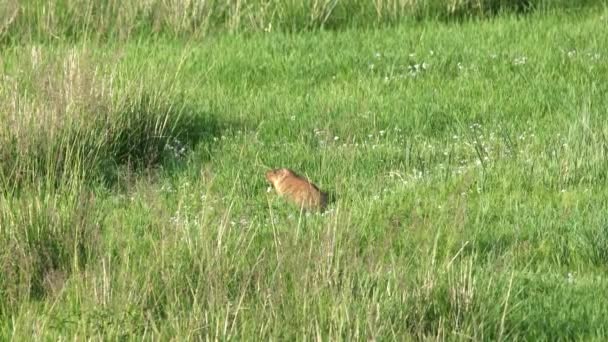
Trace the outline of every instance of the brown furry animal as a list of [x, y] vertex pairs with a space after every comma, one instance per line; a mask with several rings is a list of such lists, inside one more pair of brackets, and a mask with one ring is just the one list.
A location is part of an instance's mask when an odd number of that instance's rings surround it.
[[319, 190], [315, 185], [305, 178], [298, 175], [292, 170], [284, 168], [267, 171], [265, 175], [266, 179], [272, 184], [278, 194], [287, 198], [301, 208], [308, 210], [314, 209], [319, 210], [323, 210], [327, 203], [327, 195]]

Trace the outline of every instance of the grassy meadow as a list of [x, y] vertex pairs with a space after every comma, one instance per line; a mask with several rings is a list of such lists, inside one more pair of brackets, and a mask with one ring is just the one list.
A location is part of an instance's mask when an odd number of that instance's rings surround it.
[[[560, 2], [526, 1], [247, 1], [210, 2], [100, 1], [99, 8], [77, 0], [29, 1], [0, 4], [0, 310], [0, 340], [172, 340], [604, 340], [608, 338], [608, 9], [603, 1]], [[324, 213], [302, 213], [270, 191], [263, 172], [274, 167], [290, 167], [331, 193], [335, 199]]]

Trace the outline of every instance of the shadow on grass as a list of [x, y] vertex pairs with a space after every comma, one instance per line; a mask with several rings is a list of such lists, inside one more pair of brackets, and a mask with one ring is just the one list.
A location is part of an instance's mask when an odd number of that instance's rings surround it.
[[[189, 155], [193, 151], [203, 150], [202, 157], [204, 161], [210, 160], [215, 143], [225, 130], [240, 126], [236, 123], [218, 120], [217, 116], [181, 102], [173, 103], [159, 108], [149, 105], [149, 100], [145, 99], [135, 107], [126, 109], [124, 116], [132, 118], [143, 118], [132, 125], [128, 125], [116, 135], [112, 143], [113, 149], [111, 156], [104, 161], [104, 165], [101, 169], [100, 177], [106, 186], [123, 188], [140, 175], [152, 172], [160, 168], [174, 172], [178, 172], [184, 168]], [[159, 130], [158, 116], [163, 118], [163, 129]], [[150, 110], [156, 111], [151, 114]]]

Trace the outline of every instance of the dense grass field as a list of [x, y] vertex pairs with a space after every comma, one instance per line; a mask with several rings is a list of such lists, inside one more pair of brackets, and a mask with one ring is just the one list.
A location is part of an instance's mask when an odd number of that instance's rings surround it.
[[[608, 9], [602, 3], [575, 9], [558, 9], [521, 14], [516, 11], [455, 21], [432, 18], [396, 20], [377, 26], [345, 25], [335, 29], [252, 29], [234, 33], [220, 25], [217, 32], [166, 34], [101, 35], [71, 34], [61, 20], [49, 21], [57, 31], [40, 26], [42, 15], [20, 16], [0, 33], [0, 340], [114, 339], [357, 340], [606, 340], [608, 334]], [[263, 172], [273, 167], [291, 167], [333, 194], [334, 200], [324, 213], [303, 213], [269, 191]], [[50, 13], [32, 7], [22, 13]]]

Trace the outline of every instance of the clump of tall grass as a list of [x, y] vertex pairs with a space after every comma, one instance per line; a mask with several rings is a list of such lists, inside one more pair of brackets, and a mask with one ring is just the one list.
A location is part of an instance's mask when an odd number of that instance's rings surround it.
[[38, 184], [54, 187], [85, 179], [102, 178], [108, 175], [108, 171], [117, 165], [128, 163], [134, 166], [145, 166], [158, 162], [164, 147], [173, 137], [173, 130], [180, 119], [179, 109], [172, 105], [163, 93], [163, 89], [148, 89], [139, 81], [123, 84], [118, 92], [116, 72], [90, 62], [85, 52], [72, 51], [59, 58], [41, 55], [40, 49], [33, 47], [31, 51], [31, 60], [20, 65], [22, 77], [18, 79], [5, 76], [5, 85], [0, 92], [1, 103], [0, 120], [4, 123], [0, 129], [0, 183], [4, 190], [18, 187], [23, 184]]
[[172, 104], [158, 81], [158, 89], [145, 86], [143, 80], [123, 81], [115, 69], [94, 62], [85, 49], [71, 49], [66, 54], [44, 53], [34, 46], [30, 52], [30, 57], [16, 62], [15, 71], [2, 73], [4, 87], [0, 87], [0, 208], [0, 316], [19, 302], [52, 294], [72, 272], [83, 269], [100, 248], [100, 227], [95, 204], [95, 187], [112, 182], [119, 169], [125, 165], [130, 169], [154, 166], [162, 160], [165, 146], [177, 137], [175, 129], [181, 118], [180, 109]]
[[31, 191], [27, 196], [11, 197], [4, 194], [0, 195], [0, 225], [2, 229], [0, 236], [0, 274], [0, 318], [25, 300], [42, 298], [48, 295], [56, 295], [70, 274], [85, 269], [89, 261], [97, 256], [101, 247], [101, 233], [98, 218], [95, 214], [95, 197], [93, 193], [82, 188], [64, 189], [61, 195], [48, 193], [43, 195]]
[[290, 0], [284, 1], [268, 0], [190, 1], [170, 0], [124, 1], [112, 0], [92, 1], [70, 0], [9, 0], [0, 6], [0, 41], [18, 41], [26, 38], [80, 38], [84, 37], [105, 38], [112, 37], [124, 39], [136, 34], [161, 34], [175, 36], [199, 37], [215, 31], [232, 32], [244, 31], [257, 32], [277, 30], [296, 31], [323, 28], [343, 28], [351, 26], [366, 27], [373, 25], [390, 24], [401, 20], [434, 18], [455, 19], [466, 17], [488, 17], [501, 12], [520, 13], [538, 9], [548, 9], [601, 4], [602, 0], [587, 0], [575, 3], [567, 0], [354, 0], [347, 1], [329, 0]]

